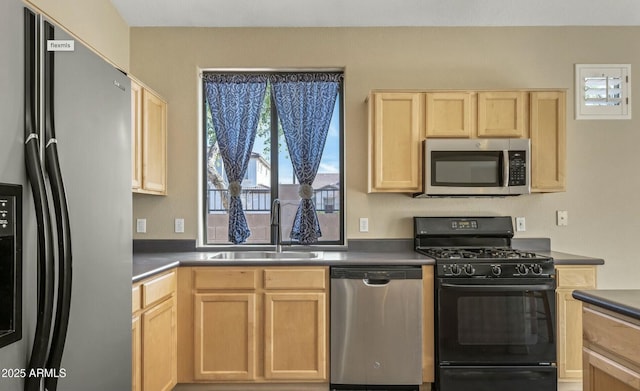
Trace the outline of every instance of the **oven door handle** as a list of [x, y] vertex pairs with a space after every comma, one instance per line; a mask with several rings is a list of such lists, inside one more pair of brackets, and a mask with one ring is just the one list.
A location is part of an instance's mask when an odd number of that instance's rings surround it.
[[456, 284], [442, 283], [441, 287], [453, 290], [463, 291], [480, 290], [505, 291], [541, 291], [554, 290], [555, 288], [554, 283], [534, 284], [526, 284], [520, 285], [516, 284], [510, 285], [468, 285]]

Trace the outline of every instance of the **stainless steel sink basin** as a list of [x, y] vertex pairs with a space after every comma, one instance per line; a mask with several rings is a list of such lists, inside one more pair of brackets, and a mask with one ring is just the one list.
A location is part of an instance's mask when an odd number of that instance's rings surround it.
[[322, 258], [322, 252], [313, 252], [291, 251], [282, 252], [268, 251], [225, 251], [216, 253], [210, 256], [209, 259], [214, 260], [236, 260], [240, 261], [242, 260], [246, 261], [267, 260], [287, 260], [291, 261], [298, 260], [310, 260]]

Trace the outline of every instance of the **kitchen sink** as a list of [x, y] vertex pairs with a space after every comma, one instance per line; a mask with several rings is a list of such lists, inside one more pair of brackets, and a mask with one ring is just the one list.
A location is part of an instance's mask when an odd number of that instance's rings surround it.
[[287, 260], [291, 261], [308, 260], [321, 259], [323, 252], [318, 252], [288, 251], [284, 252], [268, 251], [225, 251], [216, 253], [210, 256], [209, 259], [214, 260], [236, 260], [240, 261], [273, 260]]

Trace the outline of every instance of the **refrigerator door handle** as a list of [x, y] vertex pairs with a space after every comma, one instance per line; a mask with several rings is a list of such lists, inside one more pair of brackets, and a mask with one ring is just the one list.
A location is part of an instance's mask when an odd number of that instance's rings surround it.
[[[49, 356], [46, 369], [53, 370], [56, 375], [60, 372], [62, 358], [67, 332], [69, 320], [71, 298], [72, 258], [70, 228], [67, 200], [58, 157], [57, 142], [55, 138], [54, 101], [54, 51], [44, 53], [44, 121], [46, 145], [45, 150], [45, 164], [52, 196], [56, 222], [58, 261], [58, 273], [57, 296], [55, 320]], [[54, 391], [57, 389], [58, 376], [46, 376], [45, 381], [45, 390]], [[54, 27], [45, 21], [44, 26], [44, 35], [45, 41], [54, 40]]]
[[37, 107], [34, 94], [37, 88], [37, 80], [36, 55], [38, 49], [37, 40], [37, 19], [34, 13], [25, 8], [24, 16], [25, 36], [25, 85], [25, 164], [28, 177], [32, 190], [34, 201], [37, 226], [38, 260], [38, 291], [36, 327], [31, 355], [28, 366], [25, 382], [25, 391], [40, 391], [41, 378], [37, 376], [32, 376], [32, 372], [45, 367], [48, 352], [54, 301], [54, 267], [51, 224], [44, 178], [40, 157], [39, 142], [37, 135], [38, 127]]

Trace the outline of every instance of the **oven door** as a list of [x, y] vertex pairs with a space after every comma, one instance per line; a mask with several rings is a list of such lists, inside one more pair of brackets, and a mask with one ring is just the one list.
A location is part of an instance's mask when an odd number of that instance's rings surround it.
[[550, 278], [511, 279], [447, 278], [439, 280], [437, 290], [438, 326], [437, 330], [438, 346], [437, 354], [440, 365], [503, 365], [552, 364], [556, 362], [555, 316], [555, 280]]

